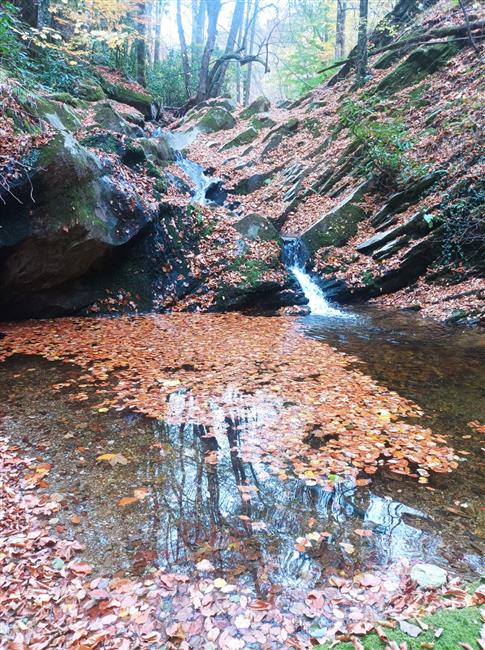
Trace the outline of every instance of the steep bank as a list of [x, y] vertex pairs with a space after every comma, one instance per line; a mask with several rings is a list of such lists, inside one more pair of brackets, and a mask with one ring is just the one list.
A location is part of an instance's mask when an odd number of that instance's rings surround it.
[[[308, 252], [307, 268], [330, 299], [345, 303], [367, 300], [394, 307], [414, 309], [435, 318], [471, 323], [483, 322], [485, 297], [484, 262], [485, 243], [481, 97], [483, 62], [470, 46], [460, 10], [447, 2], [427, 3], [428, 9], [416, 17], [409, 0], [401, 0], [391, 17], [394, 31], [379, 30], [372, 40], [377, 48], [399, 41], [407, 45], [370, 57], [370, 77], [362, 90], [356, 90], [347, 65], [327, 84], [292, 103], [275, 108], [262, 96], [242, 111], [226, 97], [199, 104], [180, 121], [162, 126], [163, 113], [143, 88], [104, 67], [91, 68], [71, 84], [69, 93], [17, 80], [8, 71], [1, 74], [0, 245], [0, 306], [2, 318], [145, 310], [228, 310], [253, 306], [273, 308], [302, 303], [302, 295], [282, 260], [282, 235], [300, 236]], [[479, 45], [483, 34], [483, 17], [476, 12], [470, 16]]]
[[66, 93], [55, 93], [43, 86], [27, 86], [2, 71], [0, 86], [2, 101], [0, 193], [0, 306], [2, 318], [44, 317], [76, 313], [170, 309], [223, 309], [240, 307], [269, 294], [277, 306], [295, 301], [284, 293], [292, 283], [281, 262], [281, 240], [276, 230], [263, 219], [242, 221], [214, 203], [202, 205], [195, 186], [179, 164], [172, 164], [179, 155], [160, 132], [152, 118], [159, 110], [140, 86], [100, 67]]
[[[483, 113], [480, 108], [483, 91], [483, 63], [460, 31], [464, 20], [460, 10], [442, 1], [418, 16], [416, 20], [401, 25], [402, 34], [394, 40], [410, 39], [408, 46], [371, 57], [370, 77], [363, 90], [355, 90], [351, 76], [335, 79], [288, 106], [271, 110], [262, 97], [251, 108], [241, 112], [235, 128], [196, 140], [188, 154], [205, 166], [216, 167], [241, 214], [255, 210], [270, 219], [284, 234], [301, 236], [310, 253], [309, 268], [319, 277], [322, 287], [335, 301], [350, 302], [369, 299], [381, 304], [420, 310], [425, 316], [470, 322], [483, 322], [485, 298], [484, 263], [485, 242], [483, 162]], [[483, 16], [476, 14], [471, 17], [478, 26]], [[416, 45], [416, 37], [426, 38], [424, 44]], [[201, 118], [197, 113], [189, 124]]]

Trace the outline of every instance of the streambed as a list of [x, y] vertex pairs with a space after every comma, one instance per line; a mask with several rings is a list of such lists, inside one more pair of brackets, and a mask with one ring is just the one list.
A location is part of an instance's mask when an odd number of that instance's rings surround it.
[[[224, 413], [214, 408], [215, 418], [225, 435], [214, 438], [194, 419], [170, 424], [129, 410], [100, 409], [96, 383], [83, 388], [52, 390], [52, 386], [72, 382], [75, 388], [82, 382], [79, 366], [17, 353], [0, 363], [0, 402], [2, 406], [2, 430], [28, 452], [52, 464], [47, 489], [62, 495], [63, 508], [51, 525], [86, 544], [82, 557], [102, 572], [121, 571], [141, 575], [154, 565], [188, 573], [202, 559], [209, 559], [220, 577], [246, 585], [256, 596], [264, 599], [276, 584], [280, 590], [300, 593], [324, 585], [330, 575], [351, 576], [363, 571], [383, 570], [391, 572], [401, 558], [436, 563], [469, 580], [483, 572], [483, 468], [481, 435], [466, 424], [474, 420], [485, 422], [485, 337], [477, 332], [460, 332], [416, 319], [413, 315], [384, 313], [370, 308], [350, 312], [348, 319], [312, 316], [288, 321], [294, 347], [310, 339], [316, 353], [325, 342], [358, 358], [354, 366], [424, 409], [420, 423], [443, 435], [458, 453], [458, 468], [427, 485], [382, 468], [368, 476], [369, 484], [358, 487], [350, 476], [330, 476], [332, 486], [317, 484], [291, 469], [272, 471], [269, 456], [248, 460], [237, 449], [241, 436], [257, 435], [259, 423], [268, 417], [268, 401], [247, 409], [238, 397], [235, 408]], [[254, 328], [254, 337], [262, 320], [240, 315], [233, 328]], [[138, 488], [147, 492], [138, 502], [120, 508], [119, 501]], [[298, 545], [313, 530], [325, 535], [303, 550]], [[213, 317], [200, 318], [196, 332], [204, 338]], [[104, 454], [121, 454], [124, 460], [115, 464], [95, 460]], [[189, 397], [173, 396], [175, 410]], [[291, 342], [274, 339], [281, 353]], [[325, 439], [316, 441], [315, 448], [325, 449]], [[264, 386], [264, 363], [259, 372]], [[232, 391], [238, 388], [231, 374]], [[144, 343], [131, 339], [131, 346]], [[207, 461], [217, 448], [218, 455]]]

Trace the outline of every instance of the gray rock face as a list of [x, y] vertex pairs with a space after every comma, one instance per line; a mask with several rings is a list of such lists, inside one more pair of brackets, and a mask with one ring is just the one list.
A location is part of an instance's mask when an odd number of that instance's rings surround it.
[[446, 584], [447, 578], [447, 572], [437, 565], [425, 563], [421, 563], [413, 566], [410, 573], [410, 577], [418, 584], [418, 586], [424, 589], [433, 588], [438, 588]]
[[23, 202], [21, 206], [6, 196], [6, 205], [0, 204], [0, 304], [14, 316], [35, 316], [63, 312], [63, 303], [67, 312], [82, 306], [88, 296], [80, 294], [73, 296], [63, 289], [60, 293], [55, 291], [87, 273], [111, 251], [121, 247], [133, 239], [154, 215], [144, 207], [134, 188], [121, 179], [113, 177], [110, 170], [103, 167], [98, 158], [84, 148], [68, 133], [62, 132], [38, 152], [38, 158], [29, 180], [25, 177], [19, 181], [15, 189], [17, 195]]
[[269, 241], [273, 240], [281, 242], [281, 238], [278, 232], [269, 221], [269, 220], [258, 214], [251, 214], [244, 217], [233, 225], [245, 238], [252, 240]]
[[370, 220], [372, 226], [376, 228], [382, 228], [387, 221], [388, 216], [394, 213], [402, 212], [409, 206], [417, 202], [424, 192], [434, 185], [438, 180], [446, 175], [446, 172], [442, 170], [436, 170], [411, 184], [405, 189], [392, 195], [388, 201]]
[[356, 188], [338, 205], [332, 210], [326, 214], [306, 231], [302, 234], [301, 238], [311, 255], [324, 246], [343, 246], [357, 231], [358, 223], [364, 219], [366, 215], [363, 209], [356, 205], [361, 199], [370, 186], [371, 180], [367, 180]]
[[420, 211], [403, 224], [378, 233], [372, 237], [356, 246], [356, 250], [360, 253], [369, 255], [381, 248], [386, 244], [395, 240], [403, 235], [407, 235], [411, 237], [417, 237], [425, 235], [429, 230]]

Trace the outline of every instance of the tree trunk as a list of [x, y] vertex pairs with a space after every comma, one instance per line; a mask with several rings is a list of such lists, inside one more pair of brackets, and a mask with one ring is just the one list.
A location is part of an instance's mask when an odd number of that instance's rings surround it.
[[346, 0], [337, 0], [336, 32], [335, 45], [335, 59], [342, 59], [345, 55], [345, 31], [346, 11], [347, 9], [346, 4]]
[[193, 14], [192, 40], [191, 45], [191, 54], [192, 70], [194, 71], [198, 66], [202, 51], [204, 42], [205, 21], [206, 15], [206, 0], [193, 0], [192, 8]]
[[146, 30], [145, 26], [146, 6], [145, 2], [139, 2], [138, 7], [137, 26], [138, 36], [136, 42], [136, 75], [138, 83], [145, 87], [146, 84], [146, 71], [145, 67], [146, 61]]
[[[241, 30], [244, 14], [245, 4], [245, 0], [236, 0], [230, 28], [225, 49], [225, 54], [229, 54], [235, 51], [235, 48], [238, 36]], [[217, 97], [221, 92], [227, 70], [229, 64], [229, 60], [220, 65], [209, 89], [209, 95], [212, 97]]]
[[[256, 29], [257, 16], [259, 9], [259, 0], [254, 0], [254, 10], [250, 27], [248, 55], [252, 55], [254, 53]], [[252, 73], [252, 63], [249, 63], [246, 68], [246, 72], [243, 83], [243, 104], [246, 106], [249, 102], [251, 89]]]
[[46, 27], [50, 25], [50, 17], [49, 8], [50, 0], [14, 0], [13, 4], [19, 8], [22, 19], [24, 21], [33, 27], [38, 28]]
[[367, 73], [368, 53], [367, 28], [368, 16], [368, 0], [360, 0], [359, 5], [359, 21], [356, 64], [356, 83], [359, 88], [364, 85]]
[[160, 61], [161, 41], [161, 31], [162, 9], [162, 0], [158, 0], [156, 3], [155, 10], [154, 38], [153, 55], [153, 63], [157, 65]]
[[206, 4], [208, 19], [208, 29], [206, 42], [201, 60], [198, 87], [196, 97], [196, 102], [198, 103], [208, 98], [209, 64], [214, 49], [217, 35], [217, 24], [221, 6], [220, 0], [211, 0]]
[[176, 7], [176, 17], [178, 33], [180, 45], [182, 65], [186, 98], [190, 97], [191, 93], [190, 72], [190, 67], [187, 46], [182, 20], [181, 11], [181, 0], [177, 0]]

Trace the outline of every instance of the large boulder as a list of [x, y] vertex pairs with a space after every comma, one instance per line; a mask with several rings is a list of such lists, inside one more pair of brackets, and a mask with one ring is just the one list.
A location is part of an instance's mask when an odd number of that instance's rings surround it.
[[242, 234], [245, 238], [256, 241], [276, 241], [281, 244], [281, 238], [278, 232], [269, 221], [269, 220], [258, 214], [255, 213], [247, 215], [234, 224], [235, 229]]
[[247, 119], [259, 113], [266, 113], [269, 111], [271, 104], [269, 99], [262, 95], [253, 100], [241, 113], [240, 116], [243, 119]]
[[152, 97], [147, 93], [136, 90], [129, 86], [121, 83], [113, 83], [102, 77], [101, 84], [105, 93], [109, 98], [121, 103], [134, 107], [144, 115], [145, 119], [155, 119], [157, 115], [158, 109]]
[[208, 133], [231, 129], [236, 125], [236, 121], [232, 114], [224, 108], [216, 106], [208, 109], [196, 123], [196, 128], [204, 133]]
[[364, 210], [357, 204], [362, 198], [370, 186], [372, 180], [366, 180], [356, 188], [338, 205], [320, 219], [303, 233], [301, 238], [311, 255], [324, 246], [341, 246], [348, 242], [350, 238], [356, 234], [358, 224], [365, 218], [366, 214]]
[[132, 137], [142, 137], [144, 133], [142, 128], [125, 120], [112, 106], [109, 102], [100, 102], [95, 106], [94, 113], [94, 118], [96, 125], [108, 131]]
[[87, 291], [76, 294], [68, 290], [70, 283], [87, 274], [96, 266], [107, 259], [107, 254], [128, 244], [153, 217], [154, 213], [124, 178], [114, 177], [112, 168], [105, 168], [97, 157], [82, 146], [68, 132], [60, 132], [31, 158], [32, 172], [17, 180], [11, 189], [21, 204], [5, 193], [4, 204], [0, 204], [0, 302], [2, 313], [14, 317], [56, 315], [73, 312], [93, 300], [93, 294]]

